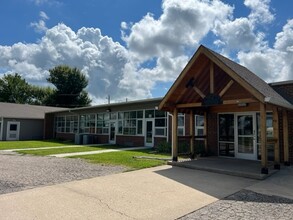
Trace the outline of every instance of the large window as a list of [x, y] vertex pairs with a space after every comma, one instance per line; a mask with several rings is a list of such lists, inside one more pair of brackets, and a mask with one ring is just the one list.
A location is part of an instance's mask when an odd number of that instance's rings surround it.
[[74, 115], [75, 116], [66, 116], [66, 129], [65, 127], [66, 133], [77, 133], [78, 131], [78, 116]]
[[116, 117], [114, 113], [108, 114], [110, 113], [100, 113], [98, 114], [97, 115], [97, 128], [96, 133], [99, 134], [109, 134], [109, 125], [110, 115], [112, 119]]
[[[120, 116], [123, 116], [123, 121], [122, 126], [123, 124], [123, 128], [122, 130], [124, 135], [141, 135], [142, 133], [142, 125], [143, 111], [128, 111], [130, 112], [125, 112]], [[119, 122], [118, 125], [119, 127]]]
[[60, 133], [64, 133], [65, 131], [65, 116], [57, 116], [55, 119], [55, 128], [56, 132]]
[[223, 156], [227, 156], [234, 157], [235, 149], [235, 145], [234, 140], [235, 142], [234, 129], [234, 114], [219, 114], [219, 155]]
[[55, 128], [56, 132], [61, 133], [77, 133], [78, 129], [78, 116], [74, 115], [69, 115], [65, 116], [57, 116], [55, 119]]
[[88, 114], [84, 115], [81, 115], [80, 118], [80, 133], [95, 133], [95, 114]]
[[155, 136], [166, 136], [167, 132], [167, 123], [166, 112], [162, 111], [157, 111], [156, 109], [155, 114]]

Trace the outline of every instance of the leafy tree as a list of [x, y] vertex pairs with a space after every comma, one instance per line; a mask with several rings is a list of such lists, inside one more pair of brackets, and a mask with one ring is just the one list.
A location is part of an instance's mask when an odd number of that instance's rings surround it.
[[29, 104], [40, 105], [50, 105], [52, 102], [53, 104], [52, 97], [54, 95], [55, 91], [53, 88], [49, 87], [41, 87], [33, 85], [31, 85], [30, 88], [30, 98], [28, 102]]
[[4, 77], [0, 79], [0, 101], [2, 102], [6, 102], [24, 104], [29, 102], [30, 96], [30, 86], [26, 81], [26, 80], [21, 78], [21, 76], [17, 73], [14, 74], [4, 75]]
[[53, 84], [56, 88], [56, 90], [52, 97], [50, 105], [66, 107], [73, 107], [88, 106], [91, 101], [87, 93], [84, 89], [88, 86], [88, 81], [85, 76], [79, 69], [75, 68], [71, 68], [65, 65], [61, 65], [49, 70], [50, 75], [47, 81]]

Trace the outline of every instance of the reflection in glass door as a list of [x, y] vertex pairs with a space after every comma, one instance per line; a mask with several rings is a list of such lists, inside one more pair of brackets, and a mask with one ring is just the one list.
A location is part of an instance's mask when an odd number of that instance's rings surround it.
[[153, 120], [146, 120], [146, 130], [145, 145], [148, 146], [153, 146]]
[[255, 114], [239, 114], [238, 113], [236, 122], [237, 124], [237, 154], [236, 154], [238, 158], [248, 159], [255, 160], [257, 159], [256, 155], [255, 124]]
[[113, 144], [115, 144], [115, 140], [116, 134], [115, 136], [116, 132], [115, 133], [116, 129], [116, 122], [110, 122], [110, 133], [109, 142]]

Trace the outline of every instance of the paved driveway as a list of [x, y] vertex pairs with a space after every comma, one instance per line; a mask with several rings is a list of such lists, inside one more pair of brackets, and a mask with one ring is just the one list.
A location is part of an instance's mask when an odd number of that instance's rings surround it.
[[14, 193], [5, 194], [0, 196], [0, 219], [174, 219], [219, 200], [244, 188], [259, 182], [258, 181], [244, 178], [212, 173], [201, 171], [169, 166], [168, 165], [159, 167], [117, 174], [66, 183], [50, 186], [42, 187]]

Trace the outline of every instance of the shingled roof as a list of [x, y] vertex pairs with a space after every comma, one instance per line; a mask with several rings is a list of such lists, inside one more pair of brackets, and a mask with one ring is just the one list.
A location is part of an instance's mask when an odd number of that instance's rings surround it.
[[0, 102], [0, 117], [6, 118], [31, 119], [44, 119], [44, 117], [45, 113], [50, 112], [58, 111], [62, 110], [66, 110], [66, 108], [62, 108], [45, 106], [22, 104], [8, 103]]

